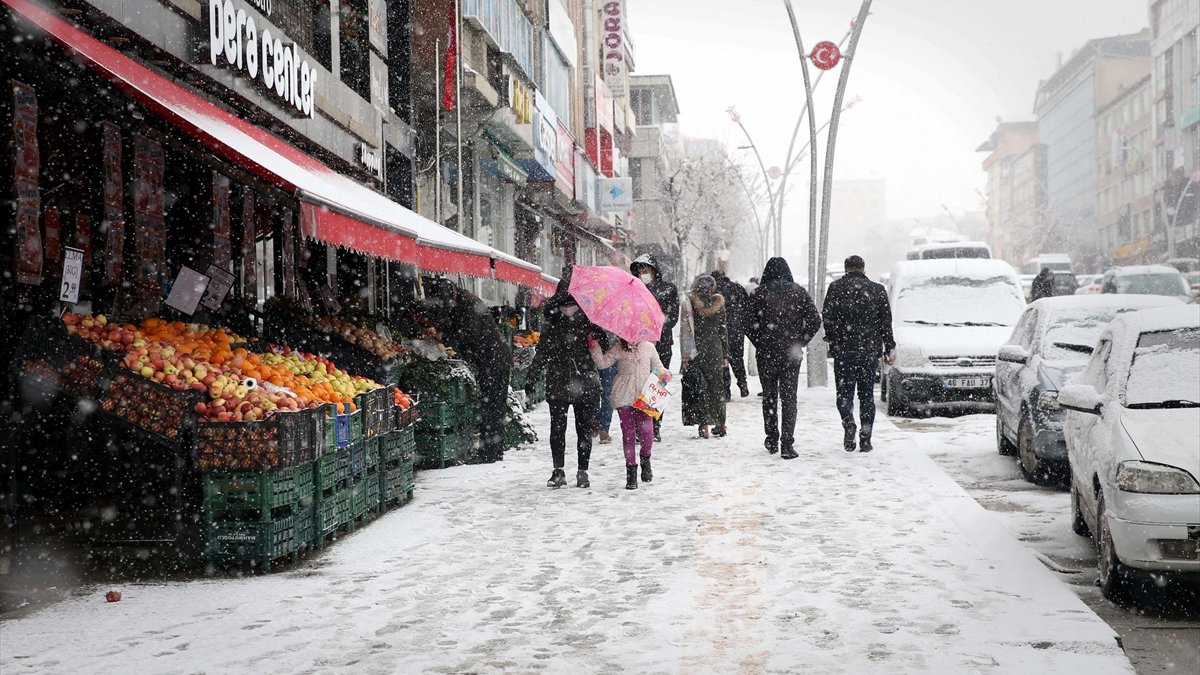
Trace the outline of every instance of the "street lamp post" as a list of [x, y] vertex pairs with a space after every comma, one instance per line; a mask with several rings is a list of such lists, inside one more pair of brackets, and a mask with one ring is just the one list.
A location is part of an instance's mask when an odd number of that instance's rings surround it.
[[[769, 205], [769, 209], [767, 223], [769, 228], [775, 211], [776, 195], [771, 186], [771, 177], [753, 140], [741, 120], [740, 115], [732, 105], [726, 111], [732, 121], [738, 125], [746, 139], [749, 145], [747, 147], [752, 150], [762, 173], [764, 179], [764, 183], [768, 193]], [[776, 255], [780, 255], [779, 248], [776, 244]]]
[[1184, 185], [1180, 192], [1180, 195], [1174, 207], [1167, 214], [1170, 218], [1170, 222], [1167, 228], [1166, 236], [1167, 254], [1168, 259], [1172, 259], [1176, 257], [1174, 231], [1177, 224], [1178, 214], [1184, 200], [1187, 196], [1190, 188], [1195, 182], [1194, 177], [1189, 177], [1189, 180]]

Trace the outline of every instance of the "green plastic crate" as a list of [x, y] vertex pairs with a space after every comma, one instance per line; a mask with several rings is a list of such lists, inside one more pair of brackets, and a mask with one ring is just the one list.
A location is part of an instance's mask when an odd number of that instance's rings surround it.
[[449, 401], [421, 400], [421, 419], [417, 424], [417, 430], [438, 430], [458, 427], [462, 421], [462, 410]]
[[392, 432], [382, 437], [381, 452], [381, 462], [385, 464], [400, 460], [407, 459], [411, 461], [416, 448], [415, 430], [410, 426]]
[[301, 498], [311, 496], [313, 489], [313, 468], [309, 465], [287, 469], [216, 473], [204, 473], [204, 502], [206, 510], [255, 510], [267, 512], [277, 508], [295, 505]]
[[263, 571], [269, 571], [271, 562], [296, 551], [294, 516], [288, 515], [268, 521], [244, 520], [221, 520], [208, 523], [206, 527], [205, 556], [208, 561], [228, 561], [251, 562], [261, 565]]
[[324, 539], [335, 532], [341, 522], [338, 518], [338, 511], [339, 501], [335, 494], [332, 498], [316, 502], [314, 506], [314, 540], [318, 547], [323, 545]]
[[418, 432], [416, 436], [416, 448], [422, 468], [443, 468], [461, 463], [469, 449], [464, 430], [451, 430], [446, 432]]
[[339, 454], [336, 452], [323, 456], [314, 462], [313, 468], [314, 492], [319, 495], [332, 488], [336, 487], [338, 480], [337, 476], [339, 467]]
[[348, 524], [354, 519], [353, 506], [352, 489], [343, 489], [336, 492], [336, 506], [335, 514], [339, 525]]
[[294, 535], [295, 547], [297, 550], [307, 548], [311, 546], [315, 537], [315, 513], [316, 505], [310, 502], [305, 505], [299, 506], [294, 515]]

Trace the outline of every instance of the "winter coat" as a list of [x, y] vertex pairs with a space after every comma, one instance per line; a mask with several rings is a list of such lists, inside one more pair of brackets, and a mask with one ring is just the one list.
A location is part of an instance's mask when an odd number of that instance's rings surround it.
[[688, 296], [691, 306], [696, 354], [692, 361], [722, 366], [728, 355], [728, 341], [726, 321], [726, 300], [719, 292], [706, 300], [692, 293]]
[[644, 254], [636, 259], [630, 266], [631, 275], [638, 276], [634, 270], [641, 265], [647, 265], [653, 269], [654, 279], [647, 287], [655, 298], [664, 314], [664, 324], [658, 344], [665, 346], [674, 344], [673, 331], [679, 320], [680, 306], [678, 291], [675, 285], [668, 282], [663, 279], [657, 260], [651, 254]]
[[821, 317], [807, 291], [794, 281], [787, 262], [782, 257], [773, 257], [766, 264], [759, 285], [751, 295], [747, 307], [747, 336], [758, 351], [757, 358], [760, 370], [798, 364], [802, 361], [803, 349], [820, 329]]
[[745, 310], [749, 295], [745, 288], [740, 284], [719, 271], [715, 271], [711, 273], [717, 284], [717, 290], [726, 300], [726, 321], [728, 334], [732, 338], [745, 334]]
[[633, 405], [644, 384], [656, 367], [665, 370], [653, 342], [638, 342], [632, 349], [626, 349], [619, 344], [604, 352], [599, 346], [592, 347], [590, 352], [596, 367], [600, 369], [606, 369], [615, 363], [618, 367], [617, 373], [612, 385], [611, 404], [614, 409]]
[[1054, 273], [1044, 269], [1033, 279], [1031, 287], [1031, 300], [1035, 300], [1048, 297], [1052, 297], [1054, 294], [1053, 284], [1054, 280]]
[[435, 307], [430, 313], [434, 323], [442, 333], [445, 344], [454, 348], [460, 357], [484, 377], [493, 373], [504, 376], [506, 383], [512, 359], [511, 348], [493, 317], [487, 305], [480, 299], [464, 290], [455, 288], [446, 281], [438, 285], [434, 293]]
[[835, 356], [846, 354], [864, 354], [874, 356], [885, 354], [895, 348], [892, 326], [892, 316], [885, 288], [880, 284], [871, 281], [861, 272], [853, 271], [830, 283], [822, 309], [826, 340], [829, 344], [831, 354]]
[[600, 379], [588, 350], [587, 340], [590, 335], [601, 335], [603, 331], [590, 322], [580, 309], [571, 317], [563, 316], [556, 303], [546, 314], [544, 329], [529, 371], [529, 377], [536, 380], [544, 370], [546, 377], [546, 397], [547, 401], [570, 402], [589, 400], [600, 401]]

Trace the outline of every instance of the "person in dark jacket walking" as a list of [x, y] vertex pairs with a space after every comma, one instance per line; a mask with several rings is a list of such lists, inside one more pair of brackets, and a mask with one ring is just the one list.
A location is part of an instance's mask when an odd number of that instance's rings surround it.
[[[856, 450], [855, 435], [857, 430], [859, 450], [869, 452], [872, 448], [871, 438], [876, 409], [873, 396], [877, 369], [881, 356], [893, 363], [895, 344], [892, 328], [892, 318], [886, 291], [882, 285], [871, 281], [865, 275], [865, 263], [861, 257], [853, 254], [844, 261], [845, 275], [830, 284], [823, 306], [825, 337], [833, 357], [837, 396], [836, 403], [844, 429], [844, 446], [847, 453]], [[861, 428], [856, 429], [854, 417], [854, 401], [857, 390]]]
[[504, 452], [504, 432], [507, 409], [512, 353], [488, 307], [481, 299], [445, 280], [437, 280], [426, 295], [430, 318], [440, 331], [446, 344], [454, 348], [462, 359], [474, 372], [480, 397], [479, 428], [481, 443], [479, 458], [484, 463], [502, 461]]
[[528, 374], [530, 378], [540, 377], [544, 370], [546, 377], [546, 395], [551, 417], [550, 442], [554, 470], [546, 486], [556, 488], [566, 485], [565, 454], [568, 409], [573, 406], [577, 446], [577, 462], [576, 485], [582, 489], [590, 486], [588, 474], [592, 442], [591, 434], [600, 404], [601, 381], [588, 348], [588, 339], [599, 340], [605, 332], [591, 323], [580, 309], [576, 300], [567, 292], [565, 279], [555, 294], [544, 305], [545, 326]]
[[[794, 281], [786, 260], [775, 256], [767, 262], [761, 277], [761, 283], [750, 296], [746, 313], [746, 334], [757, 351], [757, 364], [763, 391], [763, 410], [766, 449], [772, 454], [781, 450], [782, 459], [792, 459], [798, 456], [794, 449], [794, 436], [797, 408], [797, 389], [803, 350], [820, 328], [821, 317], [807, 291]], [[779, 419], [780, 406], [782, 410], [782, 425]]]
[[[698, 433], [701, 438], [709, 438], [709, 425], [713, 425], [712, 435], [722, 437], [726, 435], [726, 417], [725, 388], [721, 376], [728, 364], [728, 351], [726, 321], [726, 299], [717, 292], [715, 279], [710, 275], [704, 274], [697, 278], [688, 296], [693, 318], [693, 330], [696, 355], [691, 359], [683, 358], [681, 369], [697, 368], [703, 374], [704, 388], [702, 392], [688, 392], [699, 399]], [[685, 386], [689, 379], [685, 377]]]
[[1054, 272], [1048, 267], [1043, 267], [1039, 274], [1033, 279], [1031, 287], [1031, 300], [1037, 300], [1043, 298], [1054, 296]]
[[[678, 291], [675, 285], [664, 280], [657, 260], [650, 254], [642, 254], [634, 260], [630, 267], [631, 273], [642, 281], [654, 296], [664, 314], [664, 323], [660, 337], [655, 346], [664, 367], [669, 370], [673, 354], [674, 330], [679, 320], [680, 306]], [[661, 418], [654, 420], [655, 441], [661, 440]]]
[[[749, 396], [744, 356], [745, 350], [745, 328], [744, 314], [749, 295], [743, 286], [727, 276], [728, 261], [718, 261], [718, 270], [712, 272], [712, 277], [716, 280], [717, 290], [725, 299], [726, 321], [728, 337], [728, 360], [741, 397]], [[727, 400], [731, 398], [731, 386], [729, 369], [723, 369], [724, 388]]]

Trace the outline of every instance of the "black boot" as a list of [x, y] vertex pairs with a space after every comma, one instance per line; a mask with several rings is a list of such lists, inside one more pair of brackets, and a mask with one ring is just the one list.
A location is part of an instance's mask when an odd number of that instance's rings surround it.
[[627, 475], [626, 490], [633, 490], [638, 488], [638, 466], [635, 464], [631, 465], [627, 465]]
[[785, 460], [789, 460], [797, 458], [800, 455], [795, 451], [793, 446], [784, 446], [780, 454], [781, 458]]
[[741, 397], [744, 398], [749, 396], [749, 389], [747, 383], [744, 381], [738, 383], [739, 391]]
[[859, 434], [859, 446], [860, 452], [869, 452], [873, 449], [871, 437], [872, 433], [872, 427], [864, 425]]
[[778, 442], [773, 440], [767, 439], [764, 444], [768, 453], [771, 454], [775, 454], [779, 451]]
[[653, 477], [651, 466], [651, 458], [648, 456], [641, 456], [641, 482], [648, 483], [652, 481]]
[[577, 488], [590, 488], [590, 481], [586, 470], [577, 470]]
[[547, 482], [547, 487], [554, 488], [558, 488], [564, 486], [566, 483], [565, 471], [561, 468], [555, 468], [552, 473], [552, 475]]
[[856, 449], [856, 441], [857, 429], [853, 419], [843, 419], [844, 437], [844, 449], [848, 452], [854, 452]]

